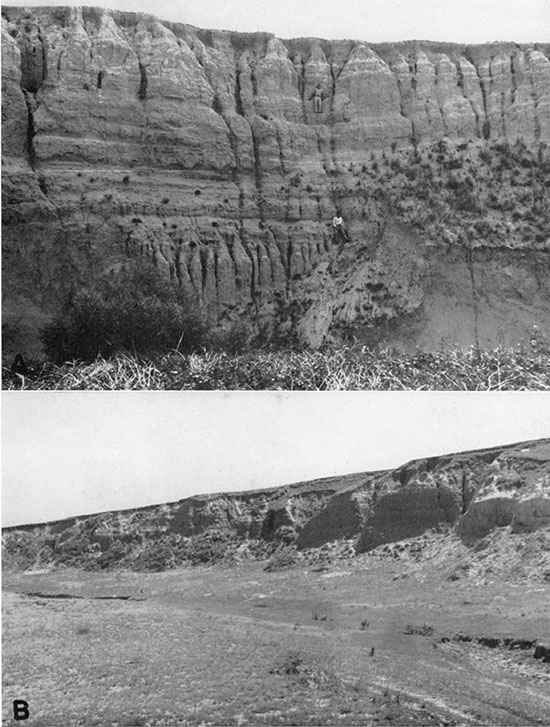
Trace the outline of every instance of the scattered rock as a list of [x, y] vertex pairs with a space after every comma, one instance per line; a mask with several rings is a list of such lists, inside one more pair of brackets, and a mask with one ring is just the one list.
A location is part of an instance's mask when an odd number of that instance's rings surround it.
[[534, 655], [534, 659], [540, 659], [544, 662], [550, 662], [550, 642], [548, 643], [539, 643], [535, 646]]

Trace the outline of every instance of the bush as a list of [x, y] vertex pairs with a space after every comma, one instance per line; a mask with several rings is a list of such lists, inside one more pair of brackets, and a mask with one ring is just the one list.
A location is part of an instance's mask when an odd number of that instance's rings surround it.
[[250, 332], [250, 328], [244, 321], [237, 321], [225, 329], [217, 332], [210, 337], [209, 343], [212, 350], [223, 351], [229, 354], [233, 354], [242, 353], [248, 350], [250, 343], [251, 336]]
[[133, 570], [144, 571], [151, 571], [158, 572], [175, 567], [175, 561], [173, 551], [168, 543], [148, 542], [139, 556], [132, 564]]
[[56, 565], [62, 565], [66, 567], [72, 567], [88, 569], [94, 569], [100, 550], [98, 543], [91, 543], [86, 533], [81, 533], [55, 546], [54, 557]]
[[269, 673], [286, 675], [290, 677], [297, 677], [300, 684], [310, 689], [314, 688], [335, 693], [341, 692], [341, 683], [334, 666], [326, 663], [326, 659], [321, 663], [316, 663], [313, 661], [307, 664], [304, 657], [299, 651], [291, 651], [282, 659], [280, 663], [269, 669]]
[[12, 569], [23, 570], [30, 569], [36, 565], [38, 558], [40, 546], [39, 539], [29, 532], [17, 532], [7, 533], [3, 536], [2, 561], [4, 569], [8, 570]]
[[120, 542], [115, 542], [109, 549], [102, 553], [97, 559], [96, 564], [99, 569], [107, 569], [121, 566], [123, 560], [127, 555], [129, 551], [128, 546]]
[[99, 356], [109, 356], [125, 350], [141, 356], [176, 348], [186, 354], [199, 349], [206, 342], [206, 328], [199, 314], [186, 301], [182, 293], [167, 283], [153, 267], [141, 267], [104, 280], [89, 288], [68, 296], [63, 311], [44, 331], [43, 340], [46, 354], [52, 361], [59, 362], [75, 359], [90, 361]]
[[409, 623], [405, 626], [404, 633], [408, 635], [414, 635], [429, 636], [433, 634], [434, 630], [433, 626], [425, 623], [419, 624], [413, 624]]
[[292, 675], [300, 674], [306, 671], [306, 669], [302, 655], [296, 651], [290, 651], [285, 657], [282, 662], [269, 670], [270, 673]]
[[234, 538], [230, 535], [220, 531], [212, 530], [190, 538], [186, 555], [187, 559], [192, 565], [211, 564], [223, 561], [226, 556], [232, 551], [235, 544]]
[[272, 556], [263, 570], [267, 572], [273, 572], [294, 566], [297, 562], [296, 554], [293, 549], [288, 547], [275, 552]]
[[75, 629], [75, 633], [78, 635], [86, 635], [91, 633], [91, 628], [89, 624], [85, 623], [82, 623], [77, 625]]

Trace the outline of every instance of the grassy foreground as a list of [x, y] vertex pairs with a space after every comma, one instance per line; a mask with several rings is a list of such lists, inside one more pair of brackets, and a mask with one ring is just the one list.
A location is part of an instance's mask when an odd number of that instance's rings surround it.
[[360, 347], [342, 347], [324, 351], [310, 352], [283, 351], [271, 352], [258, 351], [233, 355], [217, 351], [186, 355], [174, 353], [148, 360], [125, 354], [106, 359], [99, 356], [93, 363], [69, 362], [59, 366], [49, 363], [30, 368], [27, 376], [11, 373], [9, 367], [3, 367], [3, 388], [30, 390], [111, 390], [128, 389], [167, 390], [485, 390], [550, 390], [550, 350], [546, 347], [526, 353], [522, 348], [510, 349], [500, 347], [490, 350], [453, 348], [429, 353], [417, 351], [409, 355], [387, 349], [374, 352]]
[[550, 725], [549, 665], [533, 658], [533, 648], [486, 647], [477, 640], [542, 639], [546, 632], [549, 584], [510, 584], [494, 578], [450, 580], [446, 564], [424, 566], [391, 557], [360, 564], [336, 564], [323, 569], [296, 567], [268, 573], [262, 563], [237, 564], [232, 567], [201, 567], [146, 574], [124, 571], [89, 573], [71, 569], [48, 572], [3, 574], [3, 674], [2, 715], [6, 725], [13, 724], [12, 699], [24, 699], [29, 703], [30, 724], [43, 727], [68, 726], [171, 727], [189, 725], [255, 725], [406, 725], [415, 726]]

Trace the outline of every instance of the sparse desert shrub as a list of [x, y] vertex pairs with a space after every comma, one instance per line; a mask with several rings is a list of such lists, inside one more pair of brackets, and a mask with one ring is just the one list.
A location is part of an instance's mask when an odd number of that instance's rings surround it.
[[298, 172], [292, 176], [289, 180], [290, 185], [294, 187], [299, 187], [301, 183], [302, 175]]
[[63, 311], [44, 331], [43, 338], [46, 354], [52, 361], [59, 362], [75, 359], [90, 361], [99, 356], [109, 356], [122, 351], [128, 351], [143, 355], [175, 348], [185, 352], [196, 350], [206, 341], [206, 329], [199, 315], [185, 300], [182, 293], [166, 282], [153, 267], [142, 267], [104, 280], [67, 298]]
[[479, 201], [474, 189], [474, 183], [470, 176], [463, 179], [451, 176], [448, 181], [447, 186], [451, 191], [449, 199], [457, 211], [476, 212], [480, 211]]
[[212, 530], [196, 536], [192, 537], [188, 543], [186, 555], [187, 559], [192, 565], [205, 564], [212, 564], [221, 561], [228, 554], [233, 543], [233, 537], [229, 534], [216, 530]]
[[267, 572], [272, 572], [290, 567], [296, 564], [296, 554], [293, 549], [287, 548], [289, 549], [280, 550], [273, 554], [268, 563], [264, 569]]
[[280, 662], [268, 671], [273, 674], [281, 674], [297, 678], [300, 683], [309, 688], [314, 688], [324, 691], [335, 693], [341, 691], [341, 685], [338, 677], [336, 671], [330, 663], [321, 665], [312, 661], [308, 663], [303, 655], [297, 651], [289, 651]]
[[433, 626], [426, 623], [418, 624], [413, 624], [409, 623], [405, 626], [404, 633], [407, 634], [414, 635], [429, 636], [433, 634], [434, 630]]
[[249, 346], [251, 337], [250, 332], [250, 327], [242, 321], [237, 321], [224, 330], [218, 331], [211, 335], [209, 339], [209, 347], [214, 350], [221, 351], [231, 354], [243, 353]]
[[122, 714], [118, 720], [120, 727], [144, 727], [147, 723], [146, 717], [140, 715], [126, 714]]
[[128, 545], [121, 542], [115, 542], [105, 551], [100, 554], [96, 562], [97, 567], [101, 569], [106, 569], [114, 567], [121, 564], [123, 560], [127, 555], [129, 550]]
[[138, 557], [133, 561], [132, 566], [134, 570], [152, 571], [156, 572], [166, 570], [175, 566], [175, 561], [172, 548], [166, 543], [162, 542], [147, 542]]
[[95, 568], [95, 563], [100, 551], [99, 544], [90, 542], [87, 534], [83, 533], [76, 535], [65, 541], [57, 544], [54, 551], [54, 556], [56, 564], [68, 567], [77, 567], [89, 569]]
[[5, 570], [16, 569], [24, 570], [32, 568], [36, 563], [39, 555], [40, 545], [38, 538], [31, 533], [27, 532], [8, 532], [3, 535], [2, 552], [2, 564]]
[[303, 658], [299, 652], [293, 652], [288, 653], [283, 660], [281, 664], [271, 669], [269, 673], [281, 673], [289, 675], [301, 674], [305, 669], [303, 662]]

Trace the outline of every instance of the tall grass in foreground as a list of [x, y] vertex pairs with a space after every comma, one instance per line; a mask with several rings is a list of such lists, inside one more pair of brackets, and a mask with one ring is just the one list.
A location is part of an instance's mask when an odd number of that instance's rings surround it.
[[172, 353], [152, 359], [143, 359], [123, 353], [109, 358], [98, 357], [91, 363], [70, 362], [59, 365], [48, 363], [35, 368], [29, 376], [12, 375], [8, 368], [3, 369], [3, 388], [30, 390], [113, 390], [130, 389], [167, 390], [476, 390], [494, 391], [509, 390], [550, 390], [550, 350], [546, 349], [526, 355], [522, 350], [499, 348], [487, 350], [453, 348], [430, 353], [417, 351], [409, 355], [387, 349], [374, 352], [360, 347], [341, 347], [324, 351], [308, 352], [285, 351], [271, 352], [258, 351], [233, 355], [221, 352], [194, 353], [187, 355]]

